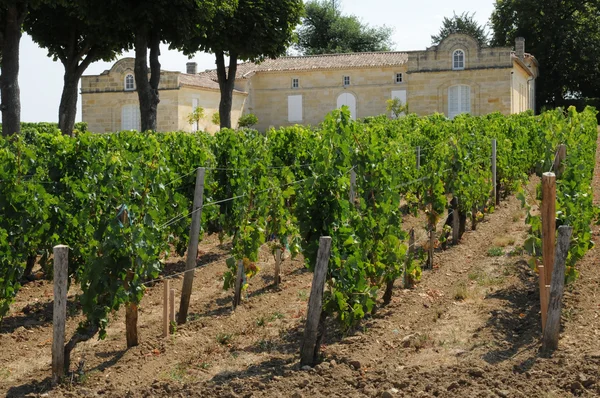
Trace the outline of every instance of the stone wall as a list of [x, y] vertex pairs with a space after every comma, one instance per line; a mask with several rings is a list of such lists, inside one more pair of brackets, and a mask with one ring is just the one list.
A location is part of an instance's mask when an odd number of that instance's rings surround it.
[[[297, 124], [305, 124], [316, 125], [322, 122], [326, 114], [337, 108], [337, 101], [340, 94], [347, 93], [354, 94], [356, 101], [356, 117], [362, 118], [368, 116], [386, 113], [386, 101], [391, 98], [391, 91], [396, 90], [402, 90], [407, 88], [407, 83], [395, 83], [395, 73], [402, 73], [406, 78], [406, 66], [384, 67], [358, 68], [296, 72], [276, 72], [258, 73], [251, 77], [249, 88], [250, 92], [244, 113], [254, 113], [259, 119], [258, 129], [266, 129], [271, 126], [283, 126]], [[288, 96], [301, 95], [303, 108], [301, 121], [293, 122], [288, 122]], [[343, 83], [343, 76], [350, 76], [350, 85], [345, 87]], [[299, 88], [292, 88], [292, 79], [298, 79]]]
[[[194, 99], [198, 99], [198, 106], [203, 107], [205, 116], [199, 123], [198, 130], [206, 131], [213, 134], [219, 130], [219, 126], [212, 123], [212, 116], [219, 111], [220, 91], [206, 89], [202, 90], [192, 87], [182, 87], [179, 91], [178, 99], [179, 129], [185, 131], [195, 131], [196, 126], [189, 125], [188, 117], [193, 110], [193, 103]], [[237, 126], [238, 121], [242, 113], [247, 94], [234, 92], [231, 118], [232, 126]]]

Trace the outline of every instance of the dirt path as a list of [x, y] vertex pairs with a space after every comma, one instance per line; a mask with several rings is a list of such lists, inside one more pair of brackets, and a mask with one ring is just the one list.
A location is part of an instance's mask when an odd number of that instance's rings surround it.
[[[309, 371], [298, 370], [298, 352], [312, 275], [304, 270], [301, 260], [285, 260], [282, 290], [272, 290], [273, 259], [266, 249], [261, 254], [261, 273], [252, 283], [248, 301], [235, 313], [230, 311], [231, 294], [220, 289], [226, 252], [213, 237], [202, 244], [203, 260], [212, 264], [196, 273], [189, 322], [168, 339], [161, 339], [162, 287], [160, 283], [148, 290], [140, 309], [141, 346], [125, 351], [124, 314], [119, 313], [111, 323], [106, 340], [83, 343], [73, 354], [73, 362], [81, 364], [82, 374], [71, 384], [49, 391], [52, 285], [45, 282], [31, 283], [22, 290], [12, 312], [0, 330], [0, 395], [66, 397], [91, 396], [123, 397], [180, 396], [207, 397], [434, 397], [559, 397], [600, 395], [600, 358], [598, 317], [600, 312], [598, 247], [592, 249], [580, 264], [581, 277], [566, 293], [560, 349], [551, 360], [538, 357], [540, 332], [539, 301], [536, 276], [518, 250], [527, 236], [524, 213], [515, 197], [508, 198], [474, 231], [466, 232], [460, 245], [436, 254], [435, 269], [424, 273], [422, 282], [413, 290], [396, 289], [393, 302], [362, 323], [358, 330], [345, 337], [331, 327], [324, 346], [326, 361]], [[600, 162], [596, 162], [595, 199], [600, 199]], [[80, 318], [75, 308], [68, 324], [68, 336], [74, 330]], [[166, 272], [173, 273], [183, 269], [183, 261], [175, 259]], [[538, 180], [534, 177], [526, 189], [531, 195]], [[180, 290], [181, 278], [172, 283]], [[598, 241], [598, 227], [594, 229], [594, 239]]]

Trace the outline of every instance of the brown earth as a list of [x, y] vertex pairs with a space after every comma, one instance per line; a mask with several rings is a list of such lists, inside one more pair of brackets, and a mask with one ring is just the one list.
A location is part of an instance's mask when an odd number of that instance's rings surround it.
[[[343, 334], [330, 321], [323, 349], [325, 361], [312, 370], [299, 370], [299, 351], [312, 277], [300, 260], [285, 259], [283, 283], [278, 291], [272, 287], [274, 260], [266, 247], [261, 253], [259, 275], [252, 280], [247, 300], [235, 312], [231, 312], [231, 293], [221, 289], [227, 251], [211, 236], [202, 243], [200, 263], [211, 263], [196, 272], [189, 321], [168, 338], [161, 338], [162, 286], [160, 282], [149, 288], [140, 306], [139, 324], [140, 346], [126, 350], [123, 310], [111, 320], [106, 341], [93, 340], [79, 345], [73, 353], [73, 368], [80, 367], [63, 386], [54, 389], [50, 387], [52, 284], [44, 280], [27, 284], [20, 292], [0, 330], [0, 395], [11, 397], [77, 397], [81, 396], [128, 397], [433, 397], [541, 397], [600, 396], [600, 326], [600, 271], [597, 266], [600, 248], [593, 248], [580, 263], [581, 278], [566, 290], [563, 312], [563, 328], [558, 350], [549, 360], [539, 356], [541, 327], [537, 278], [519, 249], [527, 235], [524, 212], [514, 197], [507, 198], [475, 231], [467, 231], [459, 245], [436, 253], [434, 271], [425, 271], [421, 283], [411, 290], [402, 290], [398, 280], [392, 303], [361, 323], [356, 330]], [[71, 336], [81, 318], [71, 291], [66, 336]], [[184, 269], [183, 258], [170, 261], [165, 274], [172, 274]], [[595, 197], [600, 199], [600, 169], [598, 161], [594, 183]], [[532, 202], [538, 178], [533, 177], [526, 189]], [[171, 284], [180, 292], [182, 279], [174, 278]], [[598, 242], [599, 228], [594, 225], [594, 240]], [[406, 223], [418, 224], [418, 219]]]

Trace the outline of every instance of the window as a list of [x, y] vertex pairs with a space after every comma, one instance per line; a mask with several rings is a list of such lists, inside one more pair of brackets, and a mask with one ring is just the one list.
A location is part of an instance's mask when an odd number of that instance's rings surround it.
[[[197, 98], [193, 98], [192, 101], [192, 116], [194, 113], [199, 105], [199, 99]], [[192, 132], [200, 131], [199, 130], [199, 120], [192, 120]]]
[[395, 83], [402, 83], [403, 81], [403, 74], [401, 73], [396, 73], [395, 76]]
[[299, 88], [299, 79], [297, 78], [292, 78], [292, 88]]
[[[392, 90], [391, 93], [391, 99], [397, 99], [400, 101], [400, 105], [402, 106], [406, 106], [407, 102], [407, 94], [406, 90]], [[393, 110], [391, 115], [393, 119], [396, 116], [405, 115], [405, 112], [403, 112], [399, 115], [394, 115], [394, 114]]]
[[459, 114], [464, 113], [471, 113], [470, 86], [464, 85], [457, 85], [449, 88], [448, 91], [448, 117], [452, 119]]
[[139, 107], [136, 103], [122, 106], [121, 130], [135, 130], [140, 131], [140, 114]]
[[125, 85], [124, 83], [125, 89], [126, 91], [130, 91], [135, 90], [134, 76], [131, 74], [127, 74], [125, 77]]
[[455, 70], [461, 70], [465, 68], [465, 54], [463, 50], [455, 50], [453, 53], [453, 58], [452, 56], [453, 62], [453, 67], [451, 67]]
[[350, 84], [350, 76], [343, 76], [343, 85], [345, 86], [349, 86]]
[[288, 97], [288, 122], [302, 122], [302, 95], [292, 95]]

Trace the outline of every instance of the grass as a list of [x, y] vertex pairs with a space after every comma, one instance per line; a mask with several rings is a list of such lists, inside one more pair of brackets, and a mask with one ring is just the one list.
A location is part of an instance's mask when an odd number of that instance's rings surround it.
[[301, 301], [308, 301], [308, 294], [306, 290], [299, 290], [298, 293], [298, 297], [299, 297]]
[[504, 282], [504, 276], [492, 276], [480, 271], [473, 271], [468, 274], [469, 280], [477, 282], [478, 285], [486, 287], [498, 285]]
[[515, 241], [515, 238], [511, 236], [500, 236], [502, 237], [498, 237], [494, 238], [492, 242], [493, 246], [502, 247], [510, 246], [514, 245]]
[[279, 312], [275, 312], [272, 314], [267, 318], [263, 316], [262, 316], [255, 321], [256, 326], [261, 327], [265, 326], [266, 324], [274, 321], [278, 319], [281, 319], [285, 317], [285, 315]]
[[468, 296], [468, 292], [466, 284], [464, 282], [460, 282], [456, 287], [454, 291], [454, 299], [458, 301], [462, 301], [466, 299]]
[[496, 257], [503, 256], [504, 254], [504, 250], [502, 247], [494, 246], [490, 248], [489, 248], [487, 252], [487, 255], [490, 257]]
[[231, 343], [234, 337], [234, 334], [232, 333], [218, 333], [216, 337], [217, 342], [222, 345], [227, 345]]

